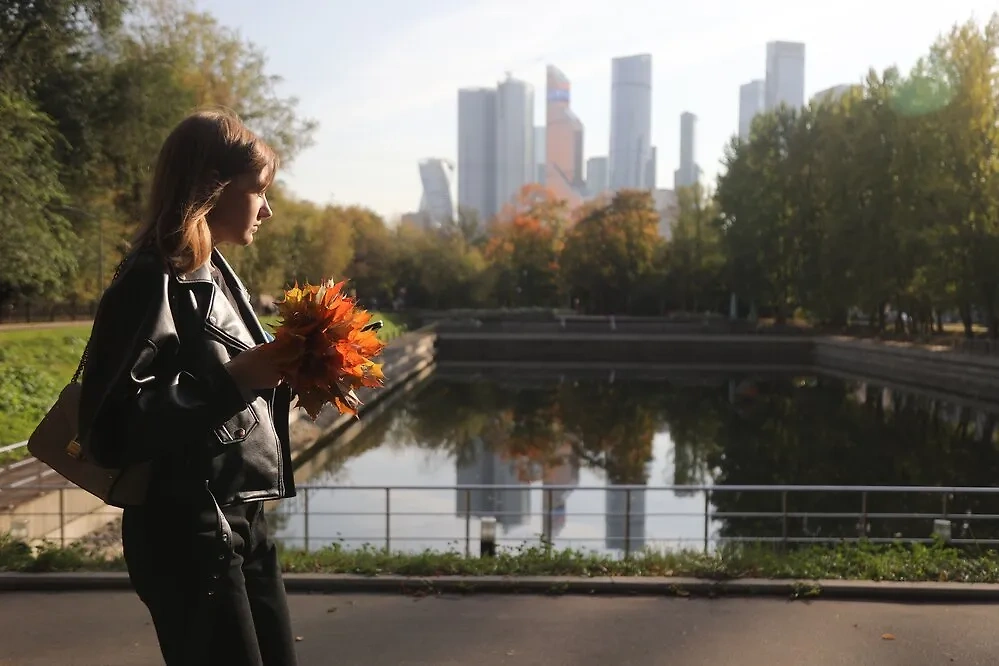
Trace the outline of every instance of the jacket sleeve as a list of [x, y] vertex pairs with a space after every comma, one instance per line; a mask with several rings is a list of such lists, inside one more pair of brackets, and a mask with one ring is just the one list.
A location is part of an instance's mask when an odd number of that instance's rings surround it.
[[[139, 266], [127, 270], [105, 293], [96, 316], [81, 387], [79, 418], [79, 440], [85, 452], [101, 465], [117, 467], [166, 455], [188, 455], [193, 447], [206, 446], [211, 431], [247, 407], [252, 398], [236, 384], [221, 360], [211, 354], [196, 354], [196, 363], [187, 362], [187, 348], [201, 346], [200, 329], [190, 330], [173, 311], [181, 307], [195, 308], [192, 303], [178, 302], [169, 273], [154, 266]], [[184, 332], [185, 354], [181, 354], [180, 331]], [[200, 321], [195, 315], [190, 321]]]

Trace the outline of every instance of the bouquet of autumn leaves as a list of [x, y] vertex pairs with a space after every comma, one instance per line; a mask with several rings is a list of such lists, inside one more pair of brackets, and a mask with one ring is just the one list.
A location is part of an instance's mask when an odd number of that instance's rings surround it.
[[384, 343], [376, 336], [382, 322], [371, 322], [371, 314], [355, 305], [355, 300], [342, 293], [346, 281], [336, 282], [330, 280], [316, 286], [295, 287], [285, 292], [283, 300], [277, 303], [281, 318], [275, 330], [275, 339], [301, 350], [292, 364], [284, 370], [284, 381], [297, 393], [299, 404], [314, 421], [327, 403], [334, 405], [341, 414], [356, 415], [361, 402], [354, 391], [362, 387], [381, 388], [384, 378], [381, 369], [372, 359], [384, 350]]

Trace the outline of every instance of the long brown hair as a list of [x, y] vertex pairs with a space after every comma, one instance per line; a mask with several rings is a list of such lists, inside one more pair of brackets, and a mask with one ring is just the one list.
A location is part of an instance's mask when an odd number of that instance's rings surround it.
[[163, 257], [182, 273], [190, 272], [209, 260], [213, 245], [207, 219], [223, 190], [234, 178], [246, 174], [259, 174], [268, 168], [268, 181], [274, 180], [279, 160], [274, 150], [246, 127], [235, 113], [222, 107], [195, 111], [173, 129], [160, 150], [152, 182], [147, 216], [135, 239], [135, 248], [154, 245]]

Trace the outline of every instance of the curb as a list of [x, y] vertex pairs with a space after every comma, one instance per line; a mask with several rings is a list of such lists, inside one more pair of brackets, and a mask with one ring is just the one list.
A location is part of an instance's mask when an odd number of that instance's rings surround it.
[[[319, 593], [468, 594], [608, 595], [690, 597], [777, 597], [795, 599], [842, 599], [905, 602], [999, 602], [999, 584], [975, 583], [887, 582], [831, 580], [790, 580], [744, 579], [721, 581], [691, 578], [613, 577], [597, 577], [591, 578], [552, 576], [505, 577], [501, 576], [454, 576], [426, 577], [385, 575], [369, 576], [342, 574], [304, 574], [286, 573], [284, 579], [288, 593]], [[131, 590], [128, 574], [120, 572], [22, 573], [0, 572], [0, 592], [33, 591]]]

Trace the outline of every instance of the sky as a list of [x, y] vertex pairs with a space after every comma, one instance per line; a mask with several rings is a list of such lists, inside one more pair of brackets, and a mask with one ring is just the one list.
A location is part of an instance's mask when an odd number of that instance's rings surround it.
[[360, 204], [391, 220], [418, 207], [421, 191], [417, 162], [430, 157], [457, 159], [457, 90], [462, 87], [494, 86], [509, 73], [535, 86], [535, 125], [544, 125], [544, 67], [554, 63], [572, 80], [571, 107], [585, 125], [584, 156], [607, 155], [609, 139], [611, 58], [649, 52], [653, 62], [653, 143], [658, 149], [658, 187], [670, 187], [679, 161], [679, 116], [686, 110], [698, 115], [695, 156], [711, 186], [719, 173], [724, 148], [737, 130], [739, 85], [764, 76], [767, 41], [798, 41], [806, 43], [805, 98], [830, 86], [861, 81], [869, 69], [897, 66], [906, 72], [939, 36], [972, 17], [983, 24], [999, 7], [996, 0], [854, 0], [814, 3], [795, 0], [702, 0], [692, 3], [661, 0], [373, 0], [357, 4], [342, 0], [194, 0], [199, 9], [210, 13], [265, 51], [269, 72], [282, 78], [278, 94], [299, 98], [298, 112], [319, 122], [314, 144], [283, 170], [280, 179], [299, 197], [321, 203]]

